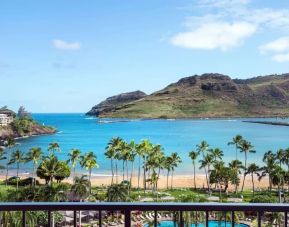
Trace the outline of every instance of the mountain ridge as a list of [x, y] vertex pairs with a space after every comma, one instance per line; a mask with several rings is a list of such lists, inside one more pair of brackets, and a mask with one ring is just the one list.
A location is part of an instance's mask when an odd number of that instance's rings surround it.
[[182, 78], [176, 82], [170, 84], [164, 88], [149, 95], [144, 95], [140, 97], [135, 97], [132, 101], [123, 102], [121, 96], [112, 96], [120, 98], [118, 102], [110, 103], [106, 107], [103, 102], [93, 107], [94, 111], [90, 111], [86, 114], [100, 117], [123, 118], [185, 118], [208, 117], [250, 117], [289, 116], [289, 73], [280, 75], [274, 74], [266, 76], [260, 76], [247, 79], [232, 79], [227, 75], [216, 73], [206, 73], [201, 75], [195, 75]]

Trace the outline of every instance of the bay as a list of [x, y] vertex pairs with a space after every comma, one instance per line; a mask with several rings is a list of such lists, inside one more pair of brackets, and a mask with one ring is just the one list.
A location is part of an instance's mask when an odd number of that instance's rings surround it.
[[[212, 149], [218, 147], [224, 151], [223, 161], [228, 162], [235, 158], [235, 147], [226, 145], [236, 134], [240, 134], [247, 139], [255, 146], [256, 154], [249, 154], [249, 159], [248, 163], [256, 163], [262, 166], [262, 159], [264, 152], [270, 150], [275, 151], [280, 148], [285, 148], [289, 147], [289, 127], [248, 123], [242, 122], [249, 119], [195, 119], [175, 120], [173, 119], [143, 120], [98, 119], [93, 117], [88, 117], [81, 113], [77, 114], [33, 114], [33, 118], [42, 124], [56, 127], [59, 132], [53, 135], [38, 136], [22, 139], [20, 139], [18, 148], [24, 151], [28, 151], [32, 147], [41, 147], [46, 153], [49, 142], [59, 142], [62, 152], [57, 154], [60, 159], [67, 160], [67, 155], [71, 149], [78, 148], [83, 152], [92, 151], [96, 154], [100, 168], [94, 171], [95, 174], [110, 174], [110, 161], [105, 158], [104, 153], [107, 142], [113, 137], [120, 137], [128, 141], [133, 140], [137, 143], [143, 139], [150, 139], [152, 143], [162, 145], [166, 154], [174, 152], [178, 152], [183, 161], [177, 169], [175, 173], [182, 174], [192, 174], [192, 168], [191, 160], [188, 156], [188, 152], [196, 149], [196, 145], [202, 140], [206, 140]], [[31, 164], [25, 164], [21, 166], [26, 172], [31, 172]], [[263, 120], [274, 121], [277, 119], [272, 118], [260, 119], [255, 118], [250, 120]], [[244, 155], [239, 152], [238, 157], [243, 162]], [[86, 171], [77, 166], [78, 171]], [[289, 122], [289, 119], [277, 120], [282, 121]]]

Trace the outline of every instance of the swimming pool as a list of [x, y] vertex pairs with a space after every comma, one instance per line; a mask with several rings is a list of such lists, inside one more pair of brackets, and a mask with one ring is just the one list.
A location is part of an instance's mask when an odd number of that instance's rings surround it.
[[[209, 227], [230, 227], [232, 226], [230, 222], [220, 221], [210, 220], [209, 223]], [[177, 227], [179, 226], [172, 221], [162, 221], [156, 226], [163, 227]], [[202, 223], [195, 225], [196, 224], [192, 224], [191, 227], [203, 227], [207, 226], [203, 223]], [[248, 225], [244, 224], [240, 223], [242, 224], [236, 224], [233, 226], [238, 227], [249, 227]], [[145, 225], [145, 227], [148, 227], [148, 225]]]

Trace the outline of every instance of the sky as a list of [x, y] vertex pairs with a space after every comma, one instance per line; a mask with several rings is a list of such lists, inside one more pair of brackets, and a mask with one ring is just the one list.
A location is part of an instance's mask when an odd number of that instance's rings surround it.
[[110, 96], [129, 91], [141, 90], [149, 94], [166, 86], [186, 76], [212, 72], [222, 73], [235, 78], [247, 78], [255, 76], [289, 72], [289, 0], [283, 0], [134, 0], [51, 0], [47, 1], [31, 0], [0, 1], [0, 106], [7, 105], [15, 111], [22, 104], [30, 111], [36, 113], [47, 113], [86, 112], [94, 105]]

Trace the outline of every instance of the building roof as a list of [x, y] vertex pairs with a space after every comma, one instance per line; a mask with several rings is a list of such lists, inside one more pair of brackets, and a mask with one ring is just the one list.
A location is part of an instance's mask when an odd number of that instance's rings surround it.
[[1, 109], [0, 107], [0, 114], [5, 114], [11, 116], [16, 116], [16, 113], [15, 112], [11, 110], [6, 107], [2, 107]]

